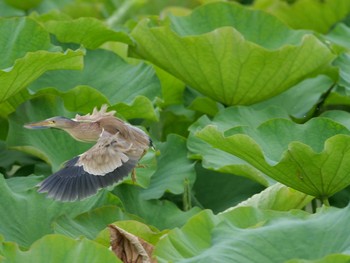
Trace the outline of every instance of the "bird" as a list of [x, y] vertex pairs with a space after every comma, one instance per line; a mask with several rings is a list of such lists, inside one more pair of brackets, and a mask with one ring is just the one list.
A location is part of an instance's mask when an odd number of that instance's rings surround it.
[[24, 127], [30, 129], [36, 129], [51, 128], [60, 129], [68, 133], [76, 140], [84, 142], [97, 142], [90, 149], [66, 162], [61, 169], [51, 175], [37, 185], [39, 193], [47, 193], [48, 197], [58, 201], [69, 202], [82, 200], [97, 193], [99, 189], [112, 185], [124, 178], [130, 173], [132, 173], [132, 181], [136, 180], [135, 170], [140, 159], [145, 155], [149, 148], [153, 146], [151, 138], [141, 129], [115, 117], [116, 111], [107, 111], [108, 106], [104, 103], [99, 110], [96, 106], [91, 114], [82, 115], [76, 114], [75, 118], [71, 119], [65, 117], [59, 116], [36, 122], [25, 124]]

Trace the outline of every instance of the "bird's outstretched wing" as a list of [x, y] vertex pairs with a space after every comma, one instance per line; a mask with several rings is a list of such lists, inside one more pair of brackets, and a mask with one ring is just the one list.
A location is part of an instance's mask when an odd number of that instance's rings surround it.
[[129, 174], [137, 164], [138, 160], [142, 156], [128, 155], [130, 149], [132, 153], [132, 143], [126, 141], [118, 134], [112, 135], [103, 133], [97, 143], [86, 152], [78, 156], [67, 162], [63, 168], [50, 176], [38, 185], [39, 187], [38, 192], [47, 192], [49, 197], [62, 201], [73, 201], [83, 199], [96, 193], [98, 189], [112, 185], [120, 180]]

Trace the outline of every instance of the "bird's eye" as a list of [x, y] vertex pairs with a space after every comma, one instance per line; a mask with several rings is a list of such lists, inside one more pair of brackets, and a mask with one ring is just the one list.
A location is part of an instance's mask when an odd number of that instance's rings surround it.
[[55, 124], [55, 121], [54, 120], [50, 120], [50, 124]]

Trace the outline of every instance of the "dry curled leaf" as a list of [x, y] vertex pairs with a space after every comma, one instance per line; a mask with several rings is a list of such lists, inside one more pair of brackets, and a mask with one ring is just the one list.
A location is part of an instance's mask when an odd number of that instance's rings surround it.
[[126, 231], [115, 225], [109, 225], [109, 227], [111, 238], [110, 242], [112, 251], [116, 254], [116, 256], [124, 262], [133, 263], [153, 263], [157, 262], [156, 259], [152, 259], [152, 255], [154, 247], [150, 244], [142, 239]]

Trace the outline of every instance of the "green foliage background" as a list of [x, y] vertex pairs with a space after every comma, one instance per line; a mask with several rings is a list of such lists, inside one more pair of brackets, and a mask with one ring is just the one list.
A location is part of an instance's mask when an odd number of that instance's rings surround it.
[[[257, 0], [253, 1], [159, 0], [27, 0], [7, 0], [0, 3], [0, 262], [120, 262], [109, 249], [109, 237], [106, 227], [113, 223], [155, 246], [154, 257], [160, 262], [350, 262], [350, 113], [350, 41], [350, 2], [346, 0]], [[155, 143], [156, 151], [150, 150], [141, 162], [146, 167], [137, 169], [137, 183], [133, 184], [130, 178], [83, 201], [71, 203], [56, 202], [36, 192], [36, 184], [59, 169], [64, 162], [92, 146], [72, 140], [70, 136], [58, 130], [29, 131], [23, 128], [23, 124], [55, 116], [73, 117], [76, 113], [85, 114], [105, 103], [120, 117], [147, 130]]]

